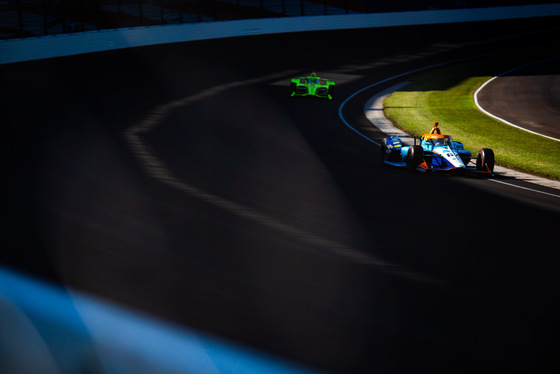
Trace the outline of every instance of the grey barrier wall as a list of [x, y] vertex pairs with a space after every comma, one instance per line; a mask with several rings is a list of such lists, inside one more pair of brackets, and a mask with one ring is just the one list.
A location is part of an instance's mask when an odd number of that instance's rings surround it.
[[119, 28], [219, 21], [242, 19], [269, 18], [369, 13], [448, 9], [464, 9], [503, 6], [534, 5], [558, 2], [553, 0], [391, 0], [0, 0], [0, 39], [28, 37]]
[[111, 29], [25, 38], [0, 40], [0, 64], [17, 62], [133, 47], [248, 35], [328, 30], [416, 25], [461, 22], [483, 21], [560, 15], [560, 3], [550, 4], [446, 10], [434, 10], [361, 14], [347, 14], [324, 16], [292, 17], [281, 17], [266, 19], [254, 19], [207, 22]]

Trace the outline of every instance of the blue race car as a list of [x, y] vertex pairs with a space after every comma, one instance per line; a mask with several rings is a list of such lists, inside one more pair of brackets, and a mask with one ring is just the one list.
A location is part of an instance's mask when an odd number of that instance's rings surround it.
[[[463, 144], [459, 142], [453, 141], [450, 135], [430, 134], [424, 134], [420, 139], [420, 144], [416, 145], [418, 138], [414, 137], [414, 145], [404, 145], [400, 137], [393, 137], [383, 139], [381, 146], [380, 156], [383, 163], [399, 167], [403, 167], [411, 172], [417, 170], [424, 172], [457, 172], [466, 171], [489, 176], [493, 175], [495, 160], [494, 153], [491, 149], [483, 148], [479, 150], [476, 158], [472, 157], [472, 153], [464, 148]], [[470, 166], [471, 161], [476, 160], [474, 166]]]

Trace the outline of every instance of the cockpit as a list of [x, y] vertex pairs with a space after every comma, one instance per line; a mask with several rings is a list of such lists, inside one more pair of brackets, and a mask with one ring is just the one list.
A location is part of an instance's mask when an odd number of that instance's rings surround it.
[[432, 139], [428, 139], [428, 140], [433, 147], [440, 147], [445, 146], [452, 147], [452, 140], [449, 138], [430, 138]]

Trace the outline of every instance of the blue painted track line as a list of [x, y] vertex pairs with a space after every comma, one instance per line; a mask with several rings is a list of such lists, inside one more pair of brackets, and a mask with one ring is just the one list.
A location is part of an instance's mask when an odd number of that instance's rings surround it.
[[113, 374], [130, 373], [138, 374], [159, 373], [260, 373], [269, 374], [292, 373], [315, 373], [319, 372], [261, 352], [162, 320], [71, 290], [33, 278], [0, 265], [0, 353], [0, 372], [21, 373], [27, 372], [46, 373], [109, 373]]

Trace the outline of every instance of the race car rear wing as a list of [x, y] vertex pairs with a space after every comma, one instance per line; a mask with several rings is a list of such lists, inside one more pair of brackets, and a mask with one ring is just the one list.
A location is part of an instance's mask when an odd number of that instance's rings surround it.
[[422, 138], [417, 136], [407, 135], [409, 136], [403, 135], [394, 135], [390, 137], [392, 138], [407, 139], [414, 139], [414, 144], [412, 145], [418, 145], [417, 142], [418, 139], [418, 143], [420, 142]]

